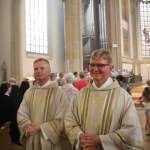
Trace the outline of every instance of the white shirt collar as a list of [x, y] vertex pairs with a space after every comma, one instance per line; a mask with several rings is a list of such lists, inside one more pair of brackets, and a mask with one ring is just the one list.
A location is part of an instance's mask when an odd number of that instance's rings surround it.
[[52, 81], [48, 80], [45, 84], [41, 86], [40, 85], [36, 85], [39, 86], [37, 87], [44, 88], [53, 83], [55, 81]]
[[98, 88], [95, 83], [95, 82], [92, 83], [93, 87], [97, 90], [101, 90], [105, 88], [111, 84], [113, 83], [113, 82], [112, 78], [109, 77], [102, 85], [102, 86]]

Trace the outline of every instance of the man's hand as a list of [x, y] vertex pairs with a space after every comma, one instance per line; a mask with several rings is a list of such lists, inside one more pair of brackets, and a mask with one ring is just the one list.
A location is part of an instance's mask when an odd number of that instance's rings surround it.
[[41, 131], [40, 125], [38, 124], [33, 123], [29, 125], [30, 126], [25, 127], [25, 132], [30, 135], [34, 135], [38, 133], [40, 131]]
[[86, 134], [81, 134], [80, 137], [80, 143], [82, 147], [86, 150], [91, 150], [97, 148], [95, 147], [101, 144], [99, 136], [94, 134], [84, 133]]

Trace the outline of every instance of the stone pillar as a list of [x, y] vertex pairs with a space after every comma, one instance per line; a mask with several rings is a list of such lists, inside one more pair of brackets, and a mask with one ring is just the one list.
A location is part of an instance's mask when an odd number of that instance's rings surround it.
[[0, 82], [9, 79], [11, 74], [11, 57], [11, 27], [12, 23], [11, 25], [12, 3], [13, 3], [12, 0], [0, 0]]
[[46, 3], [48, 3], [48, 7], [47, 5], [48, 11], [48, 40], [49, 56], [52, 62], [51, 61], [51, 66], [52, 72], [59, 72], [64, 71], [65, 67], [64, 63], [65, 59], [64, 48], [64, 11], [63, 4], [62, 0], [50, 0]]
[[82, 70], [83, 70], [83, 54], [82, 41], [81, 24], [81, 0], [65, 0], [65, 71], [69, 72], [78, 71], [78, 72]]
[[138, 16], [140, 16], [140, 14], [138, 14], [138, 9], [137, 11], [138, 6], [137, 6], [139, 2], [140, 1], [132, 0], [133, 1], [130, 0], [131, 10], [131, 20], [132, 34], [132, 38], [133, 50], [132, 48], [133, 54], [133, 71], [135, 74], [139, 74], [140, 72], [140, 63], [138, 61], [139, 57], [138, 46], [138, 41], [137, 41], [138, 37], [136, 36], [137, 38], [135, 38], [135, 35], [139, 35], [136, 33], [138, 33], [137, 28], [138, 23], [137, 20]]
[[116, 70], [120, 70], [122, 69], [121, 56], [121, 25], [120, 27], [121, 19], [120, 1], [119, 3], [120, 0], [109, 0], [110, 16], [110, 27], [111, 37], [110, 39], [111, 43], [111, 47], [113, 62], [114, 66]]
[[22, 63], [23, 63], [22, 60], [21, 54], [22, 46], [21, 46], [23, 41], [22, 40], [22, 36], [21, 21], [23, 20], [22, 15], [22, 11], [24, 10], [23, 8], [24, 4], [23, 1], [18, 0], [14, 0], [12, 4], [12, 18], [11, 23], [12, 21], [11, 36], [11, 76], [17, 79], [18, 81], [22, 79], [22, 66], [23, 68]]
[[141, 28], [139, 22], [141, 21], [139, 15], [140, 17], [140, 10], [139, 12], [140, 8], [140, 2], [135, 0], [133, 1], [134, 11], [134, 21], [133, 19], [134, 25], [133, 23], [134, 30], [134, 34], [135, 36], [136, 34], [136, 39], [134, 35], [134, 41], [135, 46], [134, 51], [134, 61], [136, 64], [137, 68], [135, 73], [137, 74], [141, 73], [141, 59], [142, 61], [141, 52], [141, 48], [142, 50], [141, 44], [142, 46], [141, 40], [142, 42], [141, 38], [141, 34], [140, 32]]

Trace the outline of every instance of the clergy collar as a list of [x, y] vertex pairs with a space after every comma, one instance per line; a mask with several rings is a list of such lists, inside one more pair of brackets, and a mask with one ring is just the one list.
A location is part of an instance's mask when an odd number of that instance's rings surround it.
[[37, 84], [37, 87], [42, 88], [44, 88], [53, 83], [55, 82], [53, 81], [48, 80], [45, 84], [41, 86]]
[[102, 85], [102, 86], [98, 88], [93, 80], [92, 84], [93, 86], [96, 90], [101, 90], [107, 87], [113, 83], [113, 82], [112, 78], [109, 77]]

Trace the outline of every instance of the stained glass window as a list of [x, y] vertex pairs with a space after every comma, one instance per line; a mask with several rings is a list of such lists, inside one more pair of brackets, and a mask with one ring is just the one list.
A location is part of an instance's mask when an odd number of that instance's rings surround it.
[[145, 57], [150, 57], [150, 0], [141, 0], [140, 3], [140, 14], [141, 30], [141, 39], [142, 41], [141, 40], [142, 46], [142, 56]]

